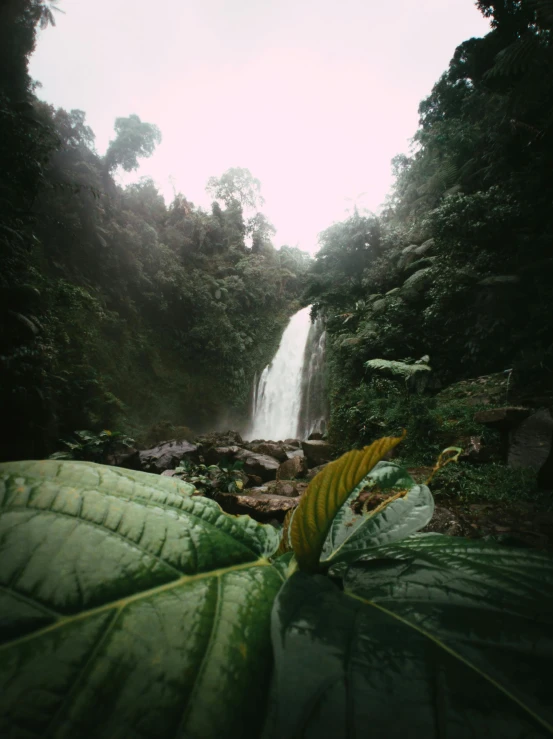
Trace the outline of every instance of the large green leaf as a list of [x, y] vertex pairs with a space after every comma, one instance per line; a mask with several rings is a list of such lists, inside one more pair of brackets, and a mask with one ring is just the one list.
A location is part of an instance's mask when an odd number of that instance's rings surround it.
[[[423, 486], [415, 486], [414, 479], [400, 466], [390, 461], [381, 461], [370, 471], [354, 490], [335, 516], [322, 549], [321, 563], [334, 565], [339, 562], [351, 561], [359, 557], [367, 547], [383, 545], [406, 537], [423, 528], [432, 516], [434, 508], [433, 499], [429, 490]], [[401, 489], [409, 491], [406, 496], [390, 503], [381, 511], [376, 514], [372, 512], [356, 513], [351, 506], [363, 489], [372, 487], [382, 491]]]
[[392, 449], [402, 441], [403, 437], [385, 437], [362, 449], [350, 451], [329, 464], [313, 478], [301, 500], [290, 523], [290, 541], [300, 569], [307, 571], [317, 571], [322, 548], [335, 516], [355, 488], [375, 465]]
[[8, 737], [185, 737], [256, 736], [264, 711], [267, 681], [271, 666], [269, 627], [271, 604], [283, 578], [267, 559], [278, 547], [278, 532], [244, 517], [228, 517], [213, 501], [189, 495], [191, 487], [170, 479], [144, 473], [133, 473], [90, 463], [49, 461], [0, 465], [0, 735]]
[[339, 563], [352, 562], [365, 553], [368, 548], [380, 546], [404, 539], [424, 527], [432, 517], [434, 509], [434, 501], [429, 489], [423, 485], [415, 485], [404, 496], [392, 501], [382, 510], [374, 515], [365, 514], [352, 521], [350, 527], [345, 526], [335, 532], [337, 536], [326, 540], [320, 564], [334, 566]]
[[[553, 669], [553, 560], [548, 555], [438, 536], [415, 537], [405, 545], [382, 547], [378, 556], [350, 567], [341, 590], [325, 577], [295, 573], [283, 587], [274, 606], [272, 630], [276, 662], [271, 711], [266, 727], [265, 736], [310, 739], [338, 739], [357, 736], [465, 739], [469, 737], [501, 737], [505, 739], [535, 739], [553, 735], [553, 705], [550, 688]], [[395, 548], [401, 549], [397, 559], [391, 557]]]

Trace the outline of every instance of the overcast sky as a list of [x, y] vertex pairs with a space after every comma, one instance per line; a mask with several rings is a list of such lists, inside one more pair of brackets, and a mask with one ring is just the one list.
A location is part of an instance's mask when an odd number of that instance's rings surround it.
[[490, 27], [471, 0], [379, 0], [107, 0], [58, 0], [65, 13], [56, 14], [57, 26], [41, 32], [31, 64], [31, 75], [43, 84], [38, 96], [59, 107], [83, 109], [96, 135], [97, 150], [103, 154], [112, 135], [114, 118], [134, 113], [160, 127], [164, 142], [130, 179], [151, 175], [169, 201], [174, 187], [197, 205], [210, 205], [204, 190], [208, 178], [234, 166], [247, 167], [261, 182], [266, 204], [264, 210], [277, 229], [276, 246], [286, 243], [314, 251], [319, 232], [344, 216], [351, 199], [374, 211], [382, 204], [391, 184], [390, 158], [407, 150], [418, 123], [417, 106], [447, 66], [456, 46], [470, 37], [486, 35]]

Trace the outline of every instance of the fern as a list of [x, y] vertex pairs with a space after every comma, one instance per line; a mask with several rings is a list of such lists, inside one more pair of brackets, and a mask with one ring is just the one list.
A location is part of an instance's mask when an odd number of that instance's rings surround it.
[[425, 372], [429, 372], [431, 368], [426, 364], [407, 364], [403, 362], [377, 359], [365, 361], [365, 367], [384, 374], [388, 374], [408, 380], [413, 377], [418, 373]]

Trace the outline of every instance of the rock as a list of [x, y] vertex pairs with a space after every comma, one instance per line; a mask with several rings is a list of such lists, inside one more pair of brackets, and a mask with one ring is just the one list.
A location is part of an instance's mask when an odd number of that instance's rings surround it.
[[235, 456], [235, 459], [244, 463], [244, 472], [249, 475], [255, 475], [259, 477], [264, 481], [275, 479], [277, 471], [279, 467], [279, 462], [271, 456], [255, 453], [245, 449], [239, 449]]
[[304, 477], [307, 471], [307, 463], [305, 457], [296, 455], [292, 457], [280, 465], [276, 477], [277, 480], [291, 480], [300, 477]]
[[301, 441], [298, 439], [294, 439], [288, 438], [290, 439], [285, 439], [283, 443], [290, 446], [298, 448], [301, 448]]
[[175, 475], [175, 470], [169, 469], [165, 470], [161, 473], [161, 476], [164, 476], [171, 477]]
[[279, 480], [278, 482], [277, 480], [273, 489], [274, 494], [286, 497], [297, 497], [299, 494], [296, 484], [292, 481], [286, 480]]
[[311, 468], [308, 472], [306, 476], [307, 480], [310, 481], [321, 471], [326, 467], [326, 463], [318, 466]]
[[214, 432], [202, 435], [196, 439], [196, 442], [204, 448], [216, 447], [220, 447], [240, 445], [244, 443], [240, 434], [236, 431], [229, 430], [225, 432]]
[[531, 410], [521, 407], [512, 406], [476, 412], [474, 416], [474, 421], [501, 431], [507, 431], [519, 425], [523, 420], [529, 416]]
[[308, 468], [315, 467], [326, 463], [330, 461], [332, 457], [332, 447], [327, 441], [302, 441], [302, 447], [307, 463]]
[[551, 464], [549, 460], [553, 454], [553, 415], [550, 409], [542, 409], [525, 419], [514, 429], [510, 433], [509, 439], [508, 464], [512, 467], [529, 467], [539, 471], [538, 478], [541, 487], [553, 487], [553, 476], [548, 473]]
[[239, 453], [244, 450], [235, 445], [229, 446], [211, 447], [204, 453], [204, 457], [206, 464], [211, 465], [217, 464], [224, 460], [231, 462], [235, 461]]
[[299, 497], [288, 497], [262, 492], [263, 488], [252, 489], [248, 495], [238, 495], [227, 493], [219, 493], [215, 498], [223, 510], [234, 515], [246, 514], [261, 522], [267, 522], [273, 519], [282, 522], [287, 512], [297, 506], [299, 501]]
[[141, 470], [159, 474], [166, 470], [176, 468], [182, 459], [196, 460], [198, 456], [198, 446], [185, 441], [177, 441], [173, 440], [164, 442], [151, 449], [139, 452], [138, 455], [139, 466]]
[[293, 449], [295, 450], [287, 451], [286, 453], [287, 459], [291, 459], [294, 457], [304, 457], [304, 454], [302, 449]]
[[256, 475], [249, 475], [247, 476], [248, 480], [247, 486], [250, 487], [255, 487], [260, 486], [264, 483], [263, 482], [262, 478]]
[[394, 288], [385, 293], [386, 297], [390, 297], [397, 296], [400, 292], [401, 288], [399, 287], [395, 287], [397, 288]]
[[255, 453], [270, 456], [276, 459], [280, 462], [284, 462], [287, 458], [285, 449], [282, 445], [272, 442], [264, 442], [256, 444], [250, 444], [249, 449]]
[[315, 440], [323, 440], [323, 434], [319, 432], [312, 432], [308, 437], [309, 442], [310, 441]]

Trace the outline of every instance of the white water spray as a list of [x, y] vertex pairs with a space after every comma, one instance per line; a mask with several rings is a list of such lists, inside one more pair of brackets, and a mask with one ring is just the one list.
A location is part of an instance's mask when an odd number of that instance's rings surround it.
[[250, 439], [267, 439], [280, 440], [297, 437], [299, 428], [299, 420], [302, 401], [302, 372], [307, 341], [311, 325], [310, 316], [310, 305], [292, 316], [282, 338], [274, 359], [264, 370], [254, 390], [252, 425], [248, 435]]

